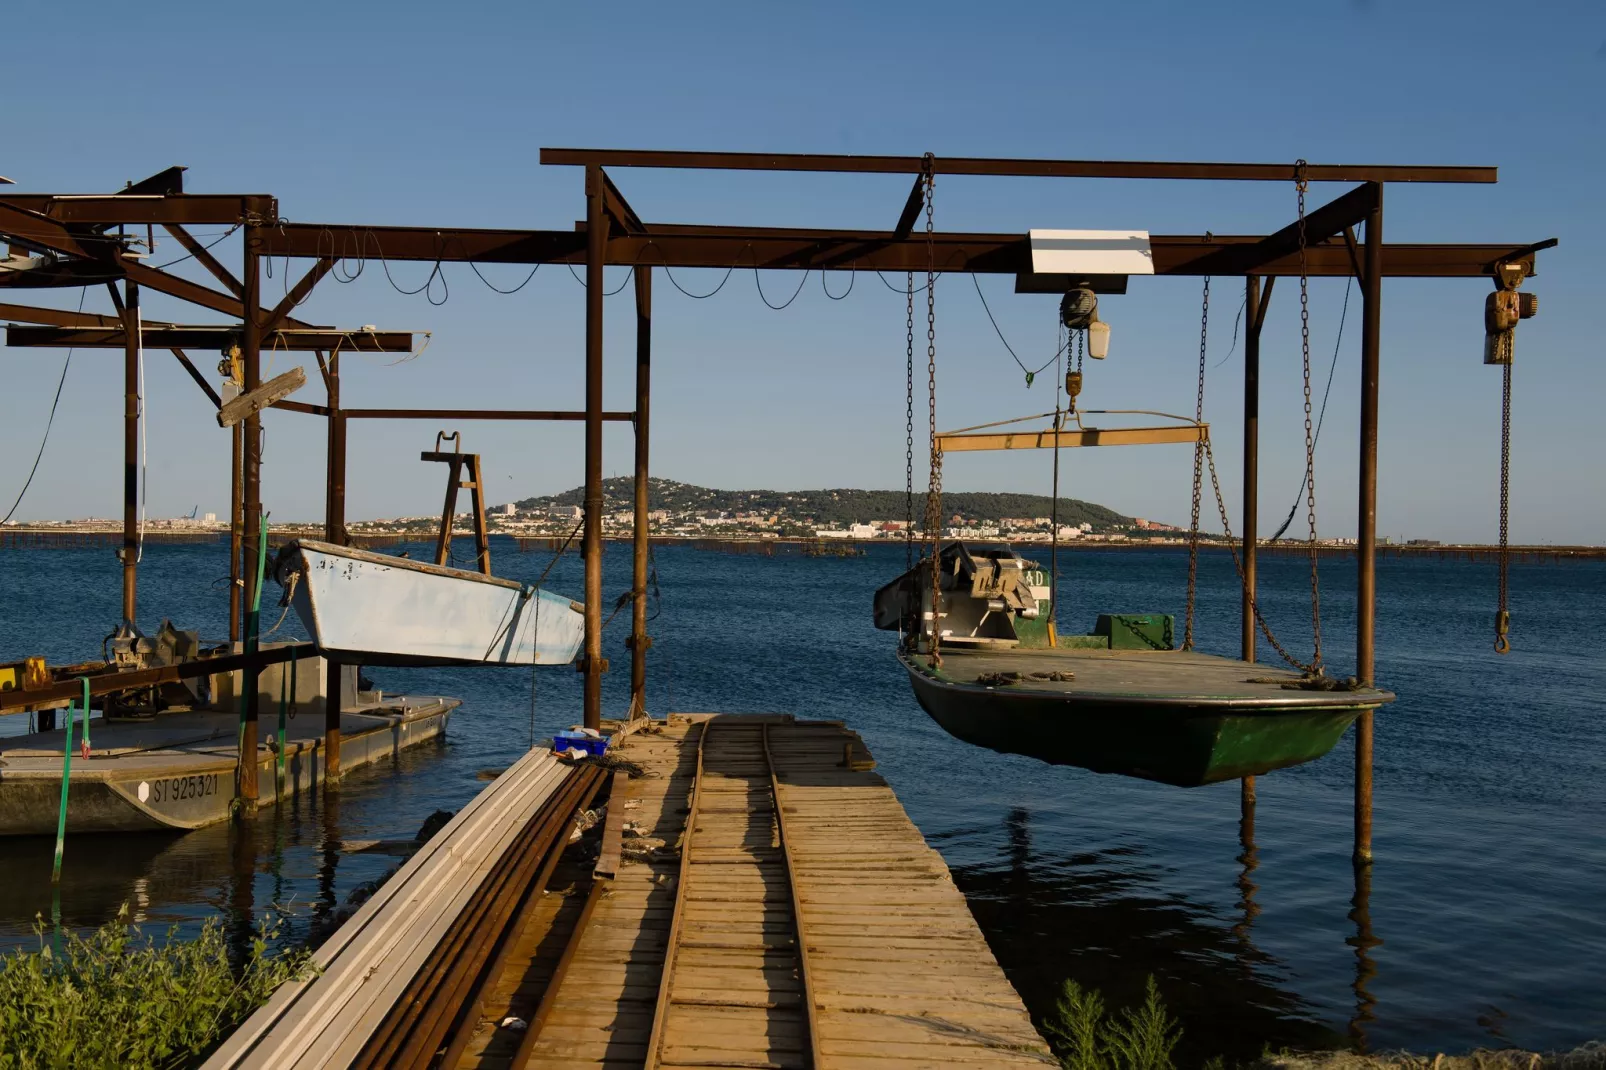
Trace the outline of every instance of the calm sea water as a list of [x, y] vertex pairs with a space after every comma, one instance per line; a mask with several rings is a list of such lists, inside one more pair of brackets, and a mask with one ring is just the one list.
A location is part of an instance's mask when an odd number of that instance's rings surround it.
[[[1066, 977], [1097, 986], [1120, 1005], [1152, 974], [1185, 1026], [1183, 1060], [1256, 1055], [1267, 1045], [1463, 1050], [1478, 1046], [1567, 1047], [1606, 1035], [1606, 657], [1606, 565], [1517, 565], [1513, 577], [1514, 654], [1491, 654], [1493, 566], [1388, 559], [1379, 565], [1378, 679], [1401, 697], [1377, 717], [1375, 865], [1367, 888], [1351, 868], [1351, 740], [1321, 761], [1261, 778], [1252, 847], [1242, 842], [1236, 784], [1184, 790], [1062, 768], [970, 748], [947, 737], [919, 710], [890, 654], [896, 637], [870, 627], [870, 594], [903, 566], [901, 548], [854, 559], [765, 558], [660, 548], [650, 708], [662, 711], [779, 711], [844, 720], [863, 734], [912, 817], [947, 860], [1006, 971], [1036, 1014], [1048, 1010]], [[191, 927], [218, 915], [239, 935], [246, 918], [277, 903], [300, 933], [394, 860], [339, 852], [339, 840], [409, 837], [432, 810], [458, 808], [481, 787], [476, 771], [504, 766], [530, 743], [578, 719], [577, 673], [507, 670], [370, 670], [387, 691], [452, 694], [465, 700], [444, 742], [411, 750], [393, 765], [356, 772], [325, 799], [302, 798], [244, 824], [176, 836], [80, 837], [69, 841], [60, 910], [71, 925], [106, 921], [125, 902], [148, 924]], [[97, 648], [119, 612], [118, 568], [109, 549], [0, 551], [0, 655], [79, 659]], [[1066, 554], [1061, 628], [1085, 630], [1100, 610], [1182, 612], [1186, 557], [1159, 552]], [[164, 615], [213, 637], [224, 634], [226, 549], [212, 546], [151, 546], [142, 569], [141, 623], [152, 630]], [[50, 841], [0, 841], [0, 945], [29, 945], [35, 913], [51, 911]], [[1308, 579], [1302, 560], [1272, 557], [1263, 563], [1263, 603], [1280, 636], [1295, 650], [1309, 650]], [[1238, 596], [1230, 559], [1206, 554], [1201, 570], [1201, 648], [1235, 654]], [[1323, 562], [1325, 649], [1335, 670], [1353, 669], [1353, 562]], [[608, 628], [608, 708], [623, 709], [628, 613]], [[495, 540], [497, 573], [532, 581], [549, 559]], [[627, 586], [628, 548], [609, 547], [606, 590]], [[552, 572], [551, 589], [579, 594], [579, 563], [567, 557]]]

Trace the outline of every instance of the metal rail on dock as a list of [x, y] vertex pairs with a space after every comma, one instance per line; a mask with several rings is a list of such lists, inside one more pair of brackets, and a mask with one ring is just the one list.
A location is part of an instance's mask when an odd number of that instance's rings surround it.
[[[667, 1057], [669, 1017], [675, 1007], [743, 1008], [773, 1012], [785, 1005], [778, 1000], [727, 998], [714, 1000], [676, 995], [677, 969], [682, 948], [703, 946], [688, 939], [687, 907], [697, 882], [695, 871], [696, 832], [703, 812], [706, 745], [718, 718], [712, 718], [702, 723], [697, 748], [696, 770], [681, 847], [680, 870], [644, 1070], [656, 1070], [663, 1065], [773, 1066], [772, 1061], [741, 1061], [724, 1052], [718, 1060], [688, 1060], [683, 1057]], [[759, 725], [759, 751], [766, 767], [779, 858], [788, 890], [787, 904], [792, 917], [794, 945], [800, 989], [799, 1010], [802, 1019], [800, 1063], [803, 1068], [818, 1068], [820, 1049], [816, 1014], [794, 862], [786, 832], [777, 774], [769, 741], [769, 723]], [[760, 914], [770, 899], [766, 890], [759, 898]], [[764, 955], [771, 949], [762, 941], [752, 949]], [[757, 813], [750, 804], [744, 812]]]

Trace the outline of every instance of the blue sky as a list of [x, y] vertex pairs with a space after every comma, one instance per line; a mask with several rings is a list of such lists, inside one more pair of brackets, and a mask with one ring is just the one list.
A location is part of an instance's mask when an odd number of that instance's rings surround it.
[[[1102, 158], [1499, 165], [1498, 186], [1390, 186], [1384, 234], [1390, 241], [1563, 241], [1540, 261], [1541, 314], [1519, 330], [1514, 408], [1514, 540], [1606, 543], [1601, 307], [1606, 79], [1606, 9], [1597, 4], [1374, 3], [1045, 5], [278, 3], [267, 8], [180, 2], [139, 5], [8, 4], [6, 54], [21, 58], [0, 111], [0, 170], [25, 191], [101, 192], [179, 162], [192, 192], [271, 192], [292, 221], [567, 227], [584, 212], [579, 171], [537, 165], [541, 145]], [[843, 301], [828, 300], [815, 273], [784, 312], [764, 307], [751, 270], [737, 270], [716, 297], [694, 301], [656, 279], [654, 473], [718, 487], [900, 486], [903, 466], [903, 297], [864, 274]], [[1495, 535], [1499, 373], [1481, 364], [1482, 282], [1390, 280], [1384, 290], [1380, 529], [1387, 534], [1487, 541]], [[464, 265], [448, 268], [445, 305], [399, 294], [373, 263], [350, 285], [326, 280], [300, 315], [314, 322], [432, 330], [433, 343], [413, 362], [350, 361], [344, 386], [346, 404], [578, 408], [582, 398], [583, 290], [564, 267], [545, 267], [515, 296], [494, 295]], [[947, 178], [936, 189], [937, 227], [1014, 232], [1034, 227], [1144, 228], [1159, 233], [1266, 233], [1293, 219], [1294, 191], [1286, 186]], [[648, 221], [883, 228], [895, 219], [908, 183], [901, 177], [624, 171], [614, 177]], [[1198, 339], [1199, 280], [1140, 279], [1102, 309], [1115, 330], [1110, 360], [1089, 369], [1085, 405], [1191, 412]], [[118, 513], [121, 382], [115, 353], [76, 353], [51, 441], [19, 519]], [[987, 321], [968, 276], [947, 276], [938, 289], [939, 423], [953, 428], [1051, 409], [1051, 375], [1029, 390]], [[148, 355], [152, 515], [227, 510], [227, 438], [171, 356]], [[1285, 279], [1275, 297], [1264, 340], [1262, 527], [1275, 527], [1294, 500], [1303, 459], [1296, 285]], [[1187, 522], [1191, 455], [1184, 446], [1068, 454], [1063, 491], [1134, 514]], [[354, 424], [349, 487], [352, 518], [428, 513], [438, 507], [440, 470], [416, 461], [435, 425]], [[494, 500], [567, 489], [581, 480], [578, 426], [465, 425], [466, 446], [484, 453]], [[1354, 534], [1359, 300], [1353, 295], [1318, 457], [1318, 497], [1324, 534]], [[62, 353], [7, 349], [0, 415], [0, 509], [10, 506], [40, 440]], [[267, 419], [265, 498], [276, 518], [319, 518], [324, 434], [315, 418], [276, 412]], [[1236, 512], [1241, 354], [1228, 348], [1241, 284], [1216, 282], [1207, 403], [1230, 506]], [[1055, 348], [1054, 298], [1014, 295], [1006, 277], [980, 280], [1006, 337], [1026, 361], [1040, 364]], [[1047, 491], [1049, 456], [1017, 453], [951, 458], [949, 488]], [[608, 302], [608, 408], [630, 407], [633, 320], [629, 288]], [[1323, 378], [1333, 351], [1345, 282], [1311, 283], [1313, 358]], [[629, 432], [615, 427], [606, 441], [609, 473], [630, 471]], [[147, 314], [208, 323], [217, 317], [148, 295]], [[777, 304], [798, 286], [797, 275], [765, 272], [759, 282]], [[674, 280], [695, 294], [712, 290], [723, 273], [681, 271]], [[396, 286], [417, 287], [428, 265], [394, 266]], [[493, 265], [485, 278], [508, 289], [527, 272]], [[77, 292], [53, 291], [40, 300], [76, 308]], [[264, 292], [283, 292], [282, 262]], [[183, 253], [164, 241], [157, 263]], [[1318, 203], [1344, 187], [1316, 186]]]

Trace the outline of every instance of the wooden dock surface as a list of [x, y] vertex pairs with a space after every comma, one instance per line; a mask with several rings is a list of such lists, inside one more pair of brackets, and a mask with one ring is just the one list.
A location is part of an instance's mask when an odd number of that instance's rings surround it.
[[[562, 868], [515, 945], [459, 1066], [822, 1068], [1004, 1067], [1057, 1065], [997, 963], [940, 856], [926, 844], [854, 733], [833, 722], [803, 722], [775, 715], [676, 717], [620, 740], [612, 753], [641, 767], [645, 775], [618, 781], [608, 812], [609, 828], [596, 869], [616, 874], [591, 892], [590, 872]], [[595, 896], [588, 925], [575, 929], [585, 900]], [[698, 819], [687, 834], [695, 787]], [[563, 975], [551, 993], [549, 983], [561, 963]], [[497, 1026], [508, 1016], [521, 1020], [512, 1029]]]

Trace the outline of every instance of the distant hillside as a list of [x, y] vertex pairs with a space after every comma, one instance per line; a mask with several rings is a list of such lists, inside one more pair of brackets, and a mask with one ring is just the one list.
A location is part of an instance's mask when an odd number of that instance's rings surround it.
[[[649, 508], [674, 513], [701, 512], [755, 513], [780, 516], [795, 523], [809, 521], [816, 527], [837, 528], [851, 523], [904, 519], [906, 498], [903, 491], [831, 489], [786, 492], [765, 490], [724, 491], [655, 478], [649, 480]], [[1050, 496], [1012, 493], [954, 492], [944, 494], [944, 517], [960, 516], [969, 521], [995, 521], [1005, 518], [1049, 517]], [[1058, 518], [1066, 524], [1090, 523], [1095, 530], [1131, 528], [1134, 520], [1098, 504], [1061, 497]], [[605, 512], [631, 508], [634, 481], [629, 477], [616, 477], [604, 480]], [[522, 511], [583, 505], [582, 487], [553, 495], [523, 499], [514, 504]], [[917, 523], [924, 506], [924, 488], [916, 491], [915, 507]]]

